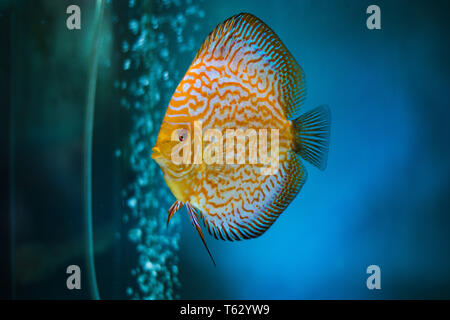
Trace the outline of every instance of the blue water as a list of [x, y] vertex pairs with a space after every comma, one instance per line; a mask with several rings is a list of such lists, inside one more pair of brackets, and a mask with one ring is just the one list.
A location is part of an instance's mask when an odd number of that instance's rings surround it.
[[[190, 299], [308, 299], [450, 298], [450, 151], [448, 127], [450, 116], [449, 1], [438, 1], [276, 0], [107, 0], [99, 57], [93, 137], [92, 172], [92, 220], [96, 274], [101, 298]], [[257, 239], [235, 242], [215, 240], [205, 232], [205, 238], [217, 264], [213, 265], [184, 209], [172, 219], [170, 228], [166, 229], [167, 209], [174, 200], [150, 154], [168, 101], [204, 39], [217, 24], [240, 12], [252, 13], [268, 24], [281, 39], [305, 71], [308, 91], [303, 111], [325, 104], [330, 106], [332, 116], [330, 150], [327, 169], [322, 172], [307, 163], [308, 180], [296, 198], [268, 231]], [[7, 158], [12, 160], [9, 182], [11, 190], [1, 190], [10, 203], [7, 225], [11, 227], [6, 247], [11, 249], [11, 288], [0, 288], [0, 293], [16, 298], [37, 299], [90, 299], [88, 280], [84, 278], [81, 291], [67, 291], [65, 267], [69, 264], [81, 265], [83, 277], [89, 273], [85, 260], [83, 164], [87, 81], [95, 2], [80, 0], [83, 28], [77, 31], [65, 29], [65, 3], [56, 1], [7, 1], [0, 4], [0, 23], [6, 49], [0, 52], [2, 70], [7, 70], [11, 85], [2, 88], [11, 121]], [[366, 7], [376, 3], [381, 9], [381, 30], [367, 30], [366, 25]], [[381, 290], [367, 290], [368, 265], [378, 265], [381, 270]]]
[[[259, 17], [276, 32], [306, 72], [308, 92], [304, 110], [328, 103], [332, 113], [331, 143], [327, 170], [322, 172], [307, 164], [308, 180], [297, 197], [269, 230], [262, 237], [252, 240], [232, 243], [206, 238], [217, 262], [217, 268], [213, 267], [186, 215], [182, 219], [180, 258], [182, 297], [189, 298], [261, 299], [380, 298], [427, 298], [450, 297], [450, 214], [449, 207], [450, 150], [448, 141], [449, 97], [448, 30], [444, 31], [446, 21], [445, 2], [426, 5], [417, 1], [377, 1], [382, 13], [382, 30], [369, 31], [366, 27], [366, 8], [372, 2], [362, 1], [228, 1], [209, 1], [206, 5], [206, 22], [209, 30], [228, 17], [239, 12], [249, 12]], [[368, 290], [366, 286], [366, 269], [371, 263], [381, 267], [381, 290]]]

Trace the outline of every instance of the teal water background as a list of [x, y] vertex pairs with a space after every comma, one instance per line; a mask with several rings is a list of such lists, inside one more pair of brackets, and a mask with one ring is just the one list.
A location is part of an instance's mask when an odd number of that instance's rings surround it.
[[[448, 1], [280, 1], [258, 0], [196, 1], [192, 0], [130, 1], [107, 1], [98, 71], [93, 148], [93, 216], [96, 272], [101, 298], [212, 299], [367, 299], [450, 298], [450, 153], [448, 128], [450, 120], [448, 22], [450, 9]], [[239, 12], [249, 12], [259, 17], [275, 31], [305, 71], [308, 91], [304, 110], [328, 103], [332, 113], [331, 142], [327, 169], [323, 173], [307, 164], [308, 180], [297, 197], [269, 230], [261, 238], [231, 243], [205, 237], [218, 265], [213, 266], [185, 211], [176, 217], [170, 229], [165, 228], [165, 212], [173, 200], [156, 167], [148, 157], [169, 98], [205, 37], [218, 23]], [[4, 194], [11, 215], [3, 234], [13, 231], [2, 252], [8, 252], [14, 298], [90, 298], [87, 280], [83, 278], [83, 291], [68, 291], [65, 287], [65, 266], [78, 263], [84, 271], [83, 172], [85, 99], [94, 7], [89, 1], [43, 1], [2, 1], [0, 17], [4, 47], [0, 60], [11, 84], [2, 88], [8, 121], [2, 121], [8, 127], [4, 163], [14, 162]], [[65, 28], [65, 7], [76, 2], [82, 7], [84, 25], [78, 33]], [[381, 7], [381, 30], [367, 30], [365, 9], [373, 3]], [[373, 263], [381, 268], [381, 290], [368, 290], [366, 268]]]

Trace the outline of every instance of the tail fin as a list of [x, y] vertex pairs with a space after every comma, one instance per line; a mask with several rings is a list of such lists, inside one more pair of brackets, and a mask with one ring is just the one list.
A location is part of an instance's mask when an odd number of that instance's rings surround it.
[[295, 141], [295, 152], [299, 154], [302, 158], [306, 160], [321, 170], [325, 169], [327, 165], [328, 152], [329, 146], [330, 124], [330, 111], [328, 106], [324, 105], [316, 108], [302, 115], [298, 118], [294, 120], [294, 128], [296, 136]]

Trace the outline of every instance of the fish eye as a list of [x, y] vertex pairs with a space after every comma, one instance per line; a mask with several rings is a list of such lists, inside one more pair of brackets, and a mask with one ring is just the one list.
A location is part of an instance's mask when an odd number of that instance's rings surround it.
[[178, 138], [180, 142], [185, 141], [187, 137], [187, 131], [184, 129], [180, 130], [180, 132]]

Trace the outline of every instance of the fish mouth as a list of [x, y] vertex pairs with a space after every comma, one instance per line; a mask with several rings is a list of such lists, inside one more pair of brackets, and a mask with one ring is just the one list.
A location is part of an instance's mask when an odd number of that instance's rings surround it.
[[157, 147], [153, 147], [152, 150], [152, 156], [151, 154], [152, 159], [156, 160], [161, 158], [162, 156], [160, 149]]

